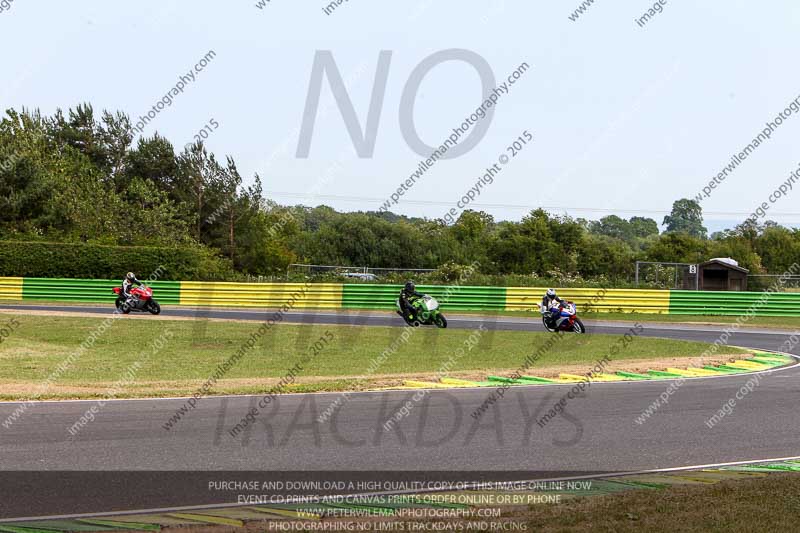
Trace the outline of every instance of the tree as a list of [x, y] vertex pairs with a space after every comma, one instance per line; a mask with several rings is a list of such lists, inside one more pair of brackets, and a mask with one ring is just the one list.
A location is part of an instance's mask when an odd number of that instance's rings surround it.
[[672, 233], [685, 233], [692, 236], [703, 239], [707, 238], [707, 229], [702, 225], [703, 219], [701, 206], [696, 200], [684, 199], [680, 199], [673, 203], [671, 214], [664, 217], [663, 224], [667, 227], [666, 231]]
[[674, 233], [667, 233], [663, 235], [647, 249], [647, 257], [649, 261], [671, 262], [698, 263], [704, 261], [708, 256], [708, 241], [693, 236], [687, 233], [676, 232]]
[[179, 169], [172, 144], [166, 139], [156, 134], [150, 138], [141, 137], [138, 141], [137, 147], [127, 153], [124, 176], [117, 184], [117, 190], [124, 190], [126, 183], [137, 177], [150, 181], [160, 190], [168, 193], [173, 201], [180, 201], [180, 197], [175, 190], [177, 185], [176, 180]]
[[641, 248], [644, 240], [659, 234], [659, 230], [657, 222], [653, 219], [642, 217], [633, 217], [628, 221], [616, 215], [610, 215], [602, 218], [598, 221], [589, 222], [587, 226], [590, 232], [597, 235], [602, 235], [622, 240], [634, 248]]
[[800, 257], [800, 231], [777, 226], [765, 227], [760, 237], [756, 239], [754, 248], [762, 260], [763, 266], [767, 272], [775, 274], [786, 272]]
[[590, 223], [590, 229], [592, 233], [616, 238], [627, 241], [631, 236], [631, 234], [628, 222], [616, 215], [610, 215], [602, 218], [598, 221], [594, 221]]
[[203, 144], [199, 142], [187, 148], [178, 156], [177, 195], [182, 203], [187, 207], [194, 230], [194, 238], [199, 242], [203, 242], [204, 235], [203, 228], [208, 225], [207, 218], [213, 215], [218, 206], [213, 202], [221, 203], [220, 194], [214, 194], [219, 192], [223, 170], [217, 161], [214, 155], [207, 152]]
[[630, 232], [633, 237], [642, 238], [647, 238], [659, 234], [659, 227], [656, 221], [650, 218], [634, 216], [629, 221]]

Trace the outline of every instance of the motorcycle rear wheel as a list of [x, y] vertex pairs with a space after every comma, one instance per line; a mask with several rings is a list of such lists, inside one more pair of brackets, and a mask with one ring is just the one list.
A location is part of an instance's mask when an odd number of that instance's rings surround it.
[[552, 332], [556, 332], [556, 329], [550, 326], [548, 322], [547, 318], [543, 317], [542, 320], [544, 326], [547, 331]]

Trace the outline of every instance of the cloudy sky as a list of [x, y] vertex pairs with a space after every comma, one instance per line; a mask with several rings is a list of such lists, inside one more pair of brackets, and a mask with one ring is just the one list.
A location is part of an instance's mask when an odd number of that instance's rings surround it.
[[[426, 73], [414, 97], [413, 114], [400, 102], [411, 73], [430, 56], [452, 48], [470, 51], [484, 62], [499, 85], [523, 62], [531, 66], [484, 120], [489, 129], [472, 150], [434, 165], [390, 210], [411, 215], [439, 217], [457, 202], [498, 159], [526, 130], [535, 138], [506, 163], [491, 185], [483, 186], [473, 205], [504, 219], [518, 219], [529, 209], [545, 205], [551, 212], [594, 219], [607, 214], [651, 216], [660, 221], [675, 199], [694, 196], [800, 94], [799, 52], [800, 5], [789, 0], [681, 2], [670, 0], [643, 27], [636, 23], [653, 2], [596, 0], [584, 13], [570, 19], [580, 0], [541, 2], [501, 0], [346, 1], [326, 15], [324, 0], [287, 0], [220, 2], [159, 0], [135, 2], [16, 0], [0, 4], [0, 45], [3, 49], [0, 94], [4, 108], [39, 108], [45, 114], [87, 101], [99, 109], [120, 110], [135, 118], [145, 114], [211, 50], [216, 56], [144, 129], [144, 136], [157, 131], [180, 149], [213, 118], [219, 125], [205, 142], [213, 153], [233, 156], [246, 177], [259, 173], [270, 196], [281, 203], [327, 204], [342, 210], [376, 210], [418, 166], [421, 157], [402, 134], [401, 120], [413, 123], [421, 141], [438, 146], [483, 100], [481, 76], [474, 65], [464, 60], [441, 61]], [[800, 114], [792, 114], [702, 202], [709, 229], [741, 221], [800, 165]], [[326, 76], [307, 159], [295, 156], [316, 53], [329, 50], [345, 82], [362, 131], [367, 122], [381, 51], [391, 51], [376, 132], [373, 153], [359, 158]], [[770, 207], [770, 218], [792, 225], [800, 224], [799, 192], [790, 193]]]

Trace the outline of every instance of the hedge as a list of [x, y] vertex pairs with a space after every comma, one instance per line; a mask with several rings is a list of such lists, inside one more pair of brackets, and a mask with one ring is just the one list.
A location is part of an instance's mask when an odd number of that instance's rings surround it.
[[235, 275], [229, 261], [219, 257], [206, 248], [198, 246], [166, 247], [115, 246], [80, 243], [64, 243], [9, 241], [0, 241], [0, 276], [52, 278], [120, 279], [127, 271], [133, 271], [143, 280], [161, 267], [160, 279], [171, 280], [189, 279], [203, 281], [230, 279]]

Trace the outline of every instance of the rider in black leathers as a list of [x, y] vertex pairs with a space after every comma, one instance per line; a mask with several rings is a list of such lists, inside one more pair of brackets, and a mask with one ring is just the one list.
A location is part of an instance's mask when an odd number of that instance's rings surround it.
[[423, 296], [422, 294], [417, 292], [415, 284], [411, 281], [408, 281], [400, 292], [399, 299], [400, 308], [404, 318], [409, 322], [413, 321], [416, 317], [416, 314], [412, 305], [411, 304], [411, 300]]

